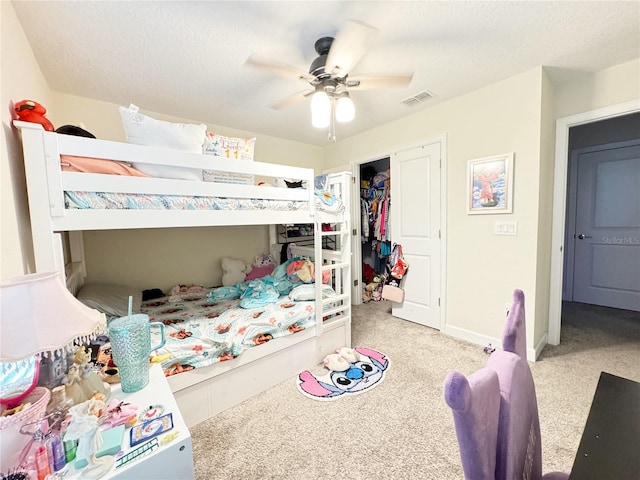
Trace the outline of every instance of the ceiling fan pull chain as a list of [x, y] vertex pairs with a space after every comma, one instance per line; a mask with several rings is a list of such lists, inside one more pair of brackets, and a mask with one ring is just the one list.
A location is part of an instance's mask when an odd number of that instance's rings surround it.
[[330, 96], [331, 106], [330, 121], [328, 138], [330, 142], [331, 141], [336, 142], [336, 134], [335, 130], [336, 128], [335, 109], [335, 105], [336, 101], [334, 96]]

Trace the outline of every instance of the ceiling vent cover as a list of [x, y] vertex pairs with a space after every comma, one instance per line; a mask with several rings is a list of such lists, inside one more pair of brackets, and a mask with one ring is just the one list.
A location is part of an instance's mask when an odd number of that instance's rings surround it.
[[414, 106], [429, 100], [435, 96], [435, 95], [427, 90], [418, 93], [412, 96], [402, 100], [401, 103], [402, 103], [408, 106]]

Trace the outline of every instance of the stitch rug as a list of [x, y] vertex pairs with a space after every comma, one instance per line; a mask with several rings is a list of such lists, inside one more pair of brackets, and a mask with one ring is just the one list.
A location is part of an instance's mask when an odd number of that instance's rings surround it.
[[314, 400], [327, 401], [335, 400], [346, 396], [363, 393], [380, 384], [384, 379], [390, 365], [390, 360], [382, 353], [371, 349], [356, 347], [355, 349], [360, 358], [350, 362], [346, 370], [333, 370], [319, 376], [314, 376], [308, 369], [299, 374], [297, 381], [297, 387], [302, 394]]

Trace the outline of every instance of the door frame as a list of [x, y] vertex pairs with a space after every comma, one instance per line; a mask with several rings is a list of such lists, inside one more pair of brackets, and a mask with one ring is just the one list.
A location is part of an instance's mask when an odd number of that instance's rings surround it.
[[[446, 324], [446, 257], [447, 233], [446, 229], [447, 223], [446, 219], [447, 205], [447, 134], [443, 133], [420, 141], [398, 145], [378, 154], [367, 154], [364, 158], [355, 159], [350, 162], [354, 180], [354, 188], [352, 192], [352, 204], [353, 208], [352, 225], [355, 233], [354, 242], [360, 243], [361, 227], [359, 214], [360, 210], [360, 165], [391, 156], [397, 152], [429, 145], [436, 143], [440, 144], [441, 159], [440, 168], [440, 277], [440, 313], [439, 324], [442, 332]], [[362, 269], [354, 267], [362, 263], [361, 252], [361, 248], [352, 248], [352, 257], [353, 261], [352, 276], [354, 281], [358, 281], [358, 289], [362, 289]], [[361, 293], [352, 295], [352, 305], [359, 305], [363, 302]]]
[[552, 345], [560, 344], [564, 263], [566, 210], [567, 206], [567, 186], [569, 153], [569, 129], [572, 127], [629, 114], [640, 111], [640, 99], [635, 100], [578, 114], [560, 118], [556, 120], [555, 164], [554, 175], [551, 256], [551, 263], [549, 287], [549, 306], [548, 343]]

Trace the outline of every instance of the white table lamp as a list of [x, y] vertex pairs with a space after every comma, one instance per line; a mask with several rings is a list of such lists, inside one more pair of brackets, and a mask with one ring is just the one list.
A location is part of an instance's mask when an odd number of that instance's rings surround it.
[[38, 381], [40, 355], [51, 356], [62, 355], [79, 344], [88, 343], [98, 335], [106, 333], [106, 320], [104, 314], [85, 306], [68, 291], [58, 272], [28, 274], [0, 282], [0, 403], [3, 408], [17, 405], [28, 396], [31, 406], [9, 417], [0, 417], [0, 472], [5, 472], [15, 466], [18, 454], [30, 437], [19, 433], [20, 425], [32, 421], [44, 413], [47, 402], [33, 396], [41, 391], [39, 397], [49, 393], [47, 389], [35, 388]]

